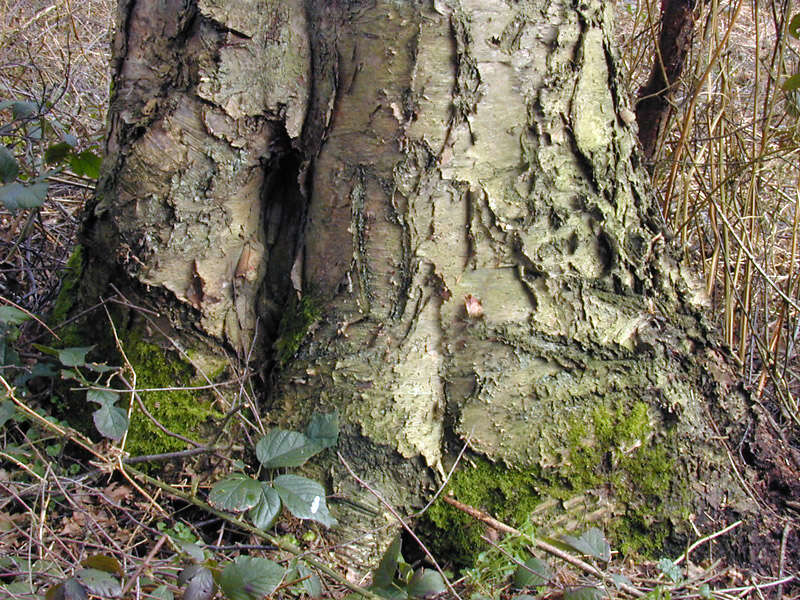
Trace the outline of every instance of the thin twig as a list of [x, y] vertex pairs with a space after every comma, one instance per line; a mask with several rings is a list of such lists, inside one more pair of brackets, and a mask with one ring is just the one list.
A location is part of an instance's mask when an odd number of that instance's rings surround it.
[[544, 541], [535, 539], [471, 506], [460, 502], [449, 496], [443, 496], [443, 500], [449, 504], [497, 530], [519, 536], [523, 538], [535, 547], [564, 561], [580, 569], [585, 572], [596, 576], [615, 585], [620, 589], [638, 598], [645, 596], [644, 592], [623, 582], [615, 582], [611, 576], [604, 573], [593, 566], [558, 548]]
[[215, 509], [210, 505], [200, 500], [191, 494], [183, 492], [130, 466], [124, 466], [124, 469], [132, 475], [150, 484], [175, 497], [182, 499], [207, 512], [221, 518], [235, 526], [255, 536], [268, 541], [280, 549], [297, 556], [304, 556], [303, 560], [313, 567], [329, 576], [340, 584], [370, 600], [383, 600], [380, 596], [362, 587], [352, 583], [327, 565], [316, 559], [308, 556], [299, 548], [285, 541], [262, 530], [237, 519], [231, 515]]

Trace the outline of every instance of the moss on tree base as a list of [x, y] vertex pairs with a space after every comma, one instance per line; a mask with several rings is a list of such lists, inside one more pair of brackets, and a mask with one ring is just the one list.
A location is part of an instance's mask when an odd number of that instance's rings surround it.
[[[689, 514], [688, 482], [682, 480], [675, 458], [677, 450], [673, 435], [669, 431], [656, 440], [646, 404], [638, 402], [625, 412], [622, 406], [597, 406], [591, 423], [574, 420], [569, 431], [569, 457], [560, 466], [547, 468], [536, 466], [521, 471], [479, 457], [454, 474], [445, 493], [452, 493], [455, 498], [516, 527], [532, 524], [541, 535], [552, 536], [568, 531], [586, 529], [593, 523], [604, 528], [614, 547], [625, 554], [638, 553], [655, 556], [667, 544], [675, 522], [685, 522]], [[484, 525], [439, 499], [426, 513], [427, 527], [434, 526], [430, 542], [440, 556], [450, 556], [460, 564], [471, 564], [487, 544], [479, 538], [485, 533]]]
[[[124, 343], [125, 353], [135, 372], [137, 388], [147, 389], [158, 388], [169, 388], [162, 391], [140, 392], [140, 396], [149, 413], [168, 430], [195, 440], [201, 432], [203, 426], [211, 419], [222, 418], [221, 414], [213, 408], [207, 398], [200, 397], [202, 392], [180, 389], [193, 383], [194, 375], [193, 366], [173, 356], [157, 345], [146, 342], [136, 333], [130, 333]], [[186, 449], [186, 442], [168, 435], [155, 425], [138, 407], [134, 407], [126, 441], [126, 450], [133, 456], [156, 454]]]

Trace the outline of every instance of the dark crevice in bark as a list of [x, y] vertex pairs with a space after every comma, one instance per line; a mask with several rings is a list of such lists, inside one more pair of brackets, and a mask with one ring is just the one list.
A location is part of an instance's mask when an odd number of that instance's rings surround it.
[[296, 292], [291, 274], [301, 250], [303, 232], [307, 210], [307, 197], [303, 185], [304, 170], [308, 168], [304, 154], [292, 147], [292, 142], [284, 127], [280, 125], [275, 139], [270, 148], [271, 153], [264, 166], [265, 178], [262, 190], [262, 211], [267, 268], [260, 293], [259, 310], [263, 325], [263, 335], [262, 342], [267, 348], [266, 356], [272, 355], [270, 349], [277, 337], [281, 317], [286, 311]]

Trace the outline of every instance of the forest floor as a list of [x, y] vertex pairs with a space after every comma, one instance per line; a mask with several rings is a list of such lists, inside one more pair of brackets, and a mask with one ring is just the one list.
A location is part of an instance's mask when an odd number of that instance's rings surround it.
[[[799, 557], [788, 555], [800, 534], [800, 416], [794, 394], [800, 389], [800, 367], [795, 342], [800, 336], [798, 248], [800, 208], [797, 122], [800, 100], [779, 88], [773, 75], [800, 63], [775, 16], [785, 9], [776, 2], [705, 10], [699, 19], [695, 48], [676, 98], [672, 125], [664, 134], [653, 167], [653, 181], [665, 204], [665, 216], [686, 249], [686, 257], [704, 277], [724, 337], [739, 360], [744, 381], [769, 417], [782, 446], [771, 449], [786, 470], [765, 478], [752, 492], [783, 510], [784, 533], [763, 550], [775, 557], [769, 574], [727, 564], [714, 555], [715, 539], [736, 534], [737, 523], [723, 525], [676, 556], [626, 558], [609, 548], [599, 530], [577, 532], [573, 540], [534, 540], [528, 532], [504, 531], [505, 524], [487, 521], [487, 545], [473, 566], [457, 572], [448, 557], [426, 557], [410, 534], [402, 538], [408, 563], [398, 553], [385, 555], [382, 570], [364, 573], [327, 542], [323, 528], [284, 512], [269, 534], [245, 527], [241, 521], [195, 499], [199, 451], [176, 455], [161, 479], [154, 479], [109, 442], [94, 443], [55, 415], [70, 384], [56, 375], [71, 360], [75, 370], [94, 368], [81, 357], [46, 350], [49, 331], [63, 325], [50, 319], [77, 238], [82, 208], [94, 189], [92, 156], [101, 152], [109, 90], [109, 52], [114, 0], [0, 0], [0, 102], [16, 100], [47, 109], [23, 131], [13, 128], [15, 107], [0, 105], [0, 136], [24, 140], [19, 161], [27, 177], [43, 176], [45, 148], [69, 139], [59, 172], [48, 175], [48, 197], [38, 209], [11, 211], [0, 207], [0, 369], [7, 398], [0, 397], [0, 598], [66, 600], [100, 597], [206, 600], [212, 591], [203, 568], [227, 581], [222, 588], [231, 600], [249, 600], [268, 590], [279, 596], [342, 597], [349, 593], [372, 594], [364, 588], [381, 578], [393, 580], [394, 597], [539, 598], [595, 600], [605, 596], [680, 600], [699, 598], [800, 598], [800, 579], [786, 567]], [[618, 2], [622, 59], [634, 97], [653, 60], [652, 25], [659, 12], [642, 2]], [[256, 580], [240, 561], [243, 554], [268, 558], [280, 567], [278, 580]]]

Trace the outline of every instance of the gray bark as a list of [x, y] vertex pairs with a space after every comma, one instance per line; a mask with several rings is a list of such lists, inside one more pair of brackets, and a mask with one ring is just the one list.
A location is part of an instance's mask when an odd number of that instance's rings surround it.
[[[749, 410], [730, 377], [723, 354], [707, 327], [701, 290], [676, 258], [640, 166], [616, 65], [610, 7], [606, 2], [455, 0], [425, 2], [294, 0], [282, 2], [201, 0], [148, 3], [125, 0], [120, 5], [106, 175], [86, 227], [90, 290], [97, 292], [110, 280], [144, 303], [154, 303], [184, 345], [200, 354], [247, 353], [261, 319], [256, 357], [273, 366], [269, 375], [270, 420], [298, 425], [312, 409], [339, 410], [343, 423], [341, 449], [348, 462], [401, 507], [415, 506], [438, 486], [461, 443], [496, 463], [567, 479], [577, 463], [576, 424], [587, 424], [578, 446], [598, 446], [598, 409], [622, 422], [644, 402], [647, 425], [609, 449], [611, 464], [664, 443], [670, 450], [675, 482], [661, 501], [712, 514], [733, 504], [746, 513], [751, 505], [733, 481], [722, 443]], [[289, 360], [273, 360], [285, 307], [301, 296], [316, 316]], [[380, 508], [334, 464], [333, 490]], [[625, 514], [636, 501], [620, 501], [605, 489], [592, 496], [607, 516]], [[339, 511], [351, 528], [362, 518]]]

